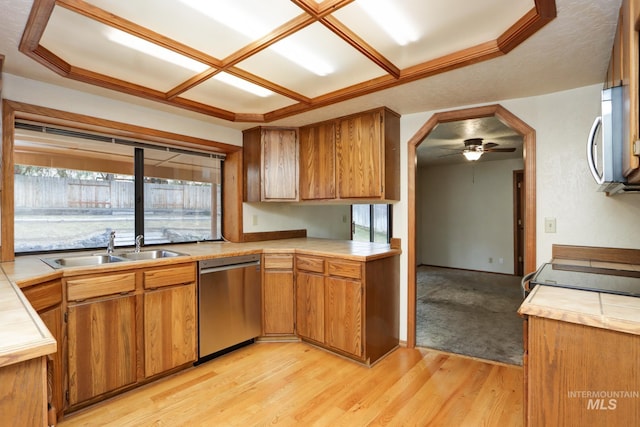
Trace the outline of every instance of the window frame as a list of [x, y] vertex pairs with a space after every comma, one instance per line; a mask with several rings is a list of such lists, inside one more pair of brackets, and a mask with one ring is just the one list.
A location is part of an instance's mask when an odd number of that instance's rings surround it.
[[6, 262], [15, 260], [14, 243], [14, 154], [15, 121], [25, 120], [82, 132], [89, 132], [112, 135], [128, 139], [134, 138], [143, 142], [180, 149], [181, 148], [226, 155], [225, 166], [222, 170], [221, 210], [223, 219], [221, 232], [224, 240], [239, 242], [243, 240], [242, 219], [242, 146], [135, 125], [19, 102], [2, 99], [2, 150], [4, 154], [1, 159], [2, 171], [2, 190], [0, 194], [1, 211], [0, 232], [0, 262]]
[[[375, 222], [375, 206], [380, 204], [369, 204], [369, 220], [370, 224], [369, 231], [369, 242], [375, 242], [375, 235], [376, 230], [373, 225]], [[386, 243], [389, 244], [391, 241], [393, 234], [392, 224], [393, 224], [393, 204], [386, 204], [387, 210], [387, 239]], [[353, 210], [354, 204], [350, 205], [351, 221], [351, 240], [353, 240], [355, 223], [353, 221]], [[367, 205], [366, 203], [357, 205]]]

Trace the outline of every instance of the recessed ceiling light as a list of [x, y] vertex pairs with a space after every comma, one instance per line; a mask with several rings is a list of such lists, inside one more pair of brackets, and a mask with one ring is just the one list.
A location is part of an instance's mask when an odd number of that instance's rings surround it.
[[108, 39], [129, 48], [131, 48], [140, 52], [174, 64], [199, 73], [211, 68], [207, 65], [165, 48], [130, 34], [113, 28], [111, 28], [106, 35]]
[[213, 77], [213, 79], [220, 81], [224, 83], [253, 94], [262, 97], [268, 97], [274, 93], [270, 90], [254, 84], [250, 82], [232, 75], [225, 72], [220, 72]]
[[[271, 29], [266, 27], [261, 21], [242, 11], [230, 1], [190, 0], [179, 0], [184, 4], [196, 10], [233, 30], [253, 40], [256, 40], [269, 33]], [[325, 60], [304, 47], [288, 39], [284, 39], [270, 46], [269, 48], [290, 61], [311, 72], [319, 76], [324, 76], [330, 74], [334, 71], [333, 67]]]
[[356, 0], [356, 2], [361, 8], [367, 14], [399, 45], [403, 46], [415, 41], [419, 38], [418, 34], [408, 17], [403, 14], [396, 4], [389, 0]]

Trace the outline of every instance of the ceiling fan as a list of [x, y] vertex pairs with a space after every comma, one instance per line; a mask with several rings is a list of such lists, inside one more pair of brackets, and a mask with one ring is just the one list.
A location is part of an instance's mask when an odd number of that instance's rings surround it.
[[484, 153], [497, 152], [513, 152], [517, 149], [515, 147], [497, 148], [499, 144], [492, 142], [483, 142], [483, 138], [470, 138], [464, 140], [464, 148], [460, 152], [467, 160], [471, 161], [475, 161], [479, 159]]

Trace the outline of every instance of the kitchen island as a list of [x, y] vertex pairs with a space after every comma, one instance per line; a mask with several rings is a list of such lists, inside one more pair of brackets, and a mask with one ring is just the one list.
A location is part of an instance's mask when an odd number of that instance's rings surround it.
[[[607, 426], [640, 424], [640, 298], [590, 290], [583, 290], [552, 286], [536, 285], [518, 310], [525, 319], [525, 421], [527, 426], [572, 425]], [[634, 275], [640, 271], [637, 264], [585, 259], [578, 260], [554, 259], [554, 263], [563, 269], [576, 267], [576, 271], [591, 272], [596, 280], [603, 274], [610, 273]]]
[[[170, 327], [174, 314], [158, 319], [165, 307], [170, 308], [178, 301], [181, 307], [190, 307], [195, 283], [192, 275], [173, 274], [174, 271], [194, 271], [198, 260], [249, 254], [260, 254], [264, 257], [273, 254], [322, 259], [327, 264], [327, 283], [358, 285], [356, 310], [348, 311], [349, 315], [357, 314], [358, 326], [354, 336], [358, 349], [351, 352], [350, 342], [343, 348], [327, 340], [326, 344], [313, 340], [309, 342], [368, 364], [372, 355], [376, 360], [398, 345], [399, 280], [398, 261], [399, 249], [393, 249], [386, 244], [307, 238], [297, 238], [246, 243], [210, 242], [162, 246], [186, 255], [159, 259], [116, 262], [87, 267], [52, 268], [40, 260], [54, 255], [22, 256], [13, 261], [1, 264], [7, 297], [25, 319], [29, 319], [29, 325], [14, 325], [10, 320], [16, 314], [3, 308], [0, 312], [0, 322], [9, 327], [2, 333], [12, 333], [17, 337], [26, 337], [28, 329], [41, 330], [40, 346], [26, 351], [7, 339], [0, 343], [1, 362], [9, 364], [21, 358], [40, 359], [40, 398], [36, 404], [43, 408], [43, 418], [46, 414], [46, 377], [53, 377], [53, 400], [59, 416], [68, 408], [77, 409], [191, 365], [195, 348], [190, 336], [195, 329], [193, 313], [188, 312], [182, 320], [188, 333], [171, 337], [183, 345], [176, 363], [175, 345], [170, 343], [158, 352], [152, 333], [158, 328]], [[87, 350], [94, 354], [100, 348], [122, 348], [124, 352], [115, 354], [126, 368], [128, 379], [123, 380], [122, 373], [109, 373], [110, 366], [93, 366], [101, 373], [85, 384], [87, 376], [80, 375], [86, 364], [76, 357], [78, 340], [87, 341], [81, 330], [86, 315], [99, 316], [114, 325], [112, 332], [122, 333], [126, 325], [136, 325], [113, 342], [97, 342], [98, 348]], [[3, 401], [13, 409], [25, 398], [21, 390], [11, 390]], [[389, 317], [386, 342], [382, 347], [376, 330], [381, 322], [379, 314]], [[336, 272], [350, 277], [337, 282], [333, 277], [330, 266], [342, 267], [360, 265], [359, 269]], [[160, 288], [146, 286], [150, 278], [164, 280]], [[48, 373], [45, 355], [55, 353]], [[56, 255], [56, 257], [83, 255], [75, 252]], [[163, 296], [152, 296], [159, 289], [166, 290]], [[375, 322], [367, 328], [368, 314]], [[44, 425], [39, 420], [23, 425]], [[342, 310], [346, 305], [342, 303], [335, 306]], [[341, 294], [330, 293], [332, 300]], [[61, 345], [56, 353], [56, 338]], [[64, 383], [70, 387], [63, 392]]]

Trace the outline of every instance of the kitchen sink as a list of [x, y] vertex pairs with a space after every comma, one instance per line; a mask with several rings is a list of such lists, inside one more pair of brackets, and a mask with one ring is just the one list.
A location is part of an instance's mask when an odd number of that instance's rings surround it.
[[58, 269], [68, 267], [94, 266], [117, 262], [143, 260], [148, 260], [166, 258], [181, 256], [185, 256], [188, 254], [162, 249], [154, 250], [143, 250], [139, 252], [120, 252], [112, 254], [99, 253], [90, 255], [69, 256], [54, 258], [41, 258], [41, 260], [53, 268]]
[[72, 256], [56, 258], [42, 258], [43, 261], [52, 267], [56, 269], [67, 267], [94, 266], [110, 263], [125, 261], [125, 259], [119, 256], [104, 254], [94, 255]]
[[186, 254], [181, 253], [173, 251], [161, 249], [155, 250], [142, 250], [139, 252], [131, 252], [121, 253], [117, 255], [128, 260], [143, 260], [165, 258], [180, 256], [185, 256]]

